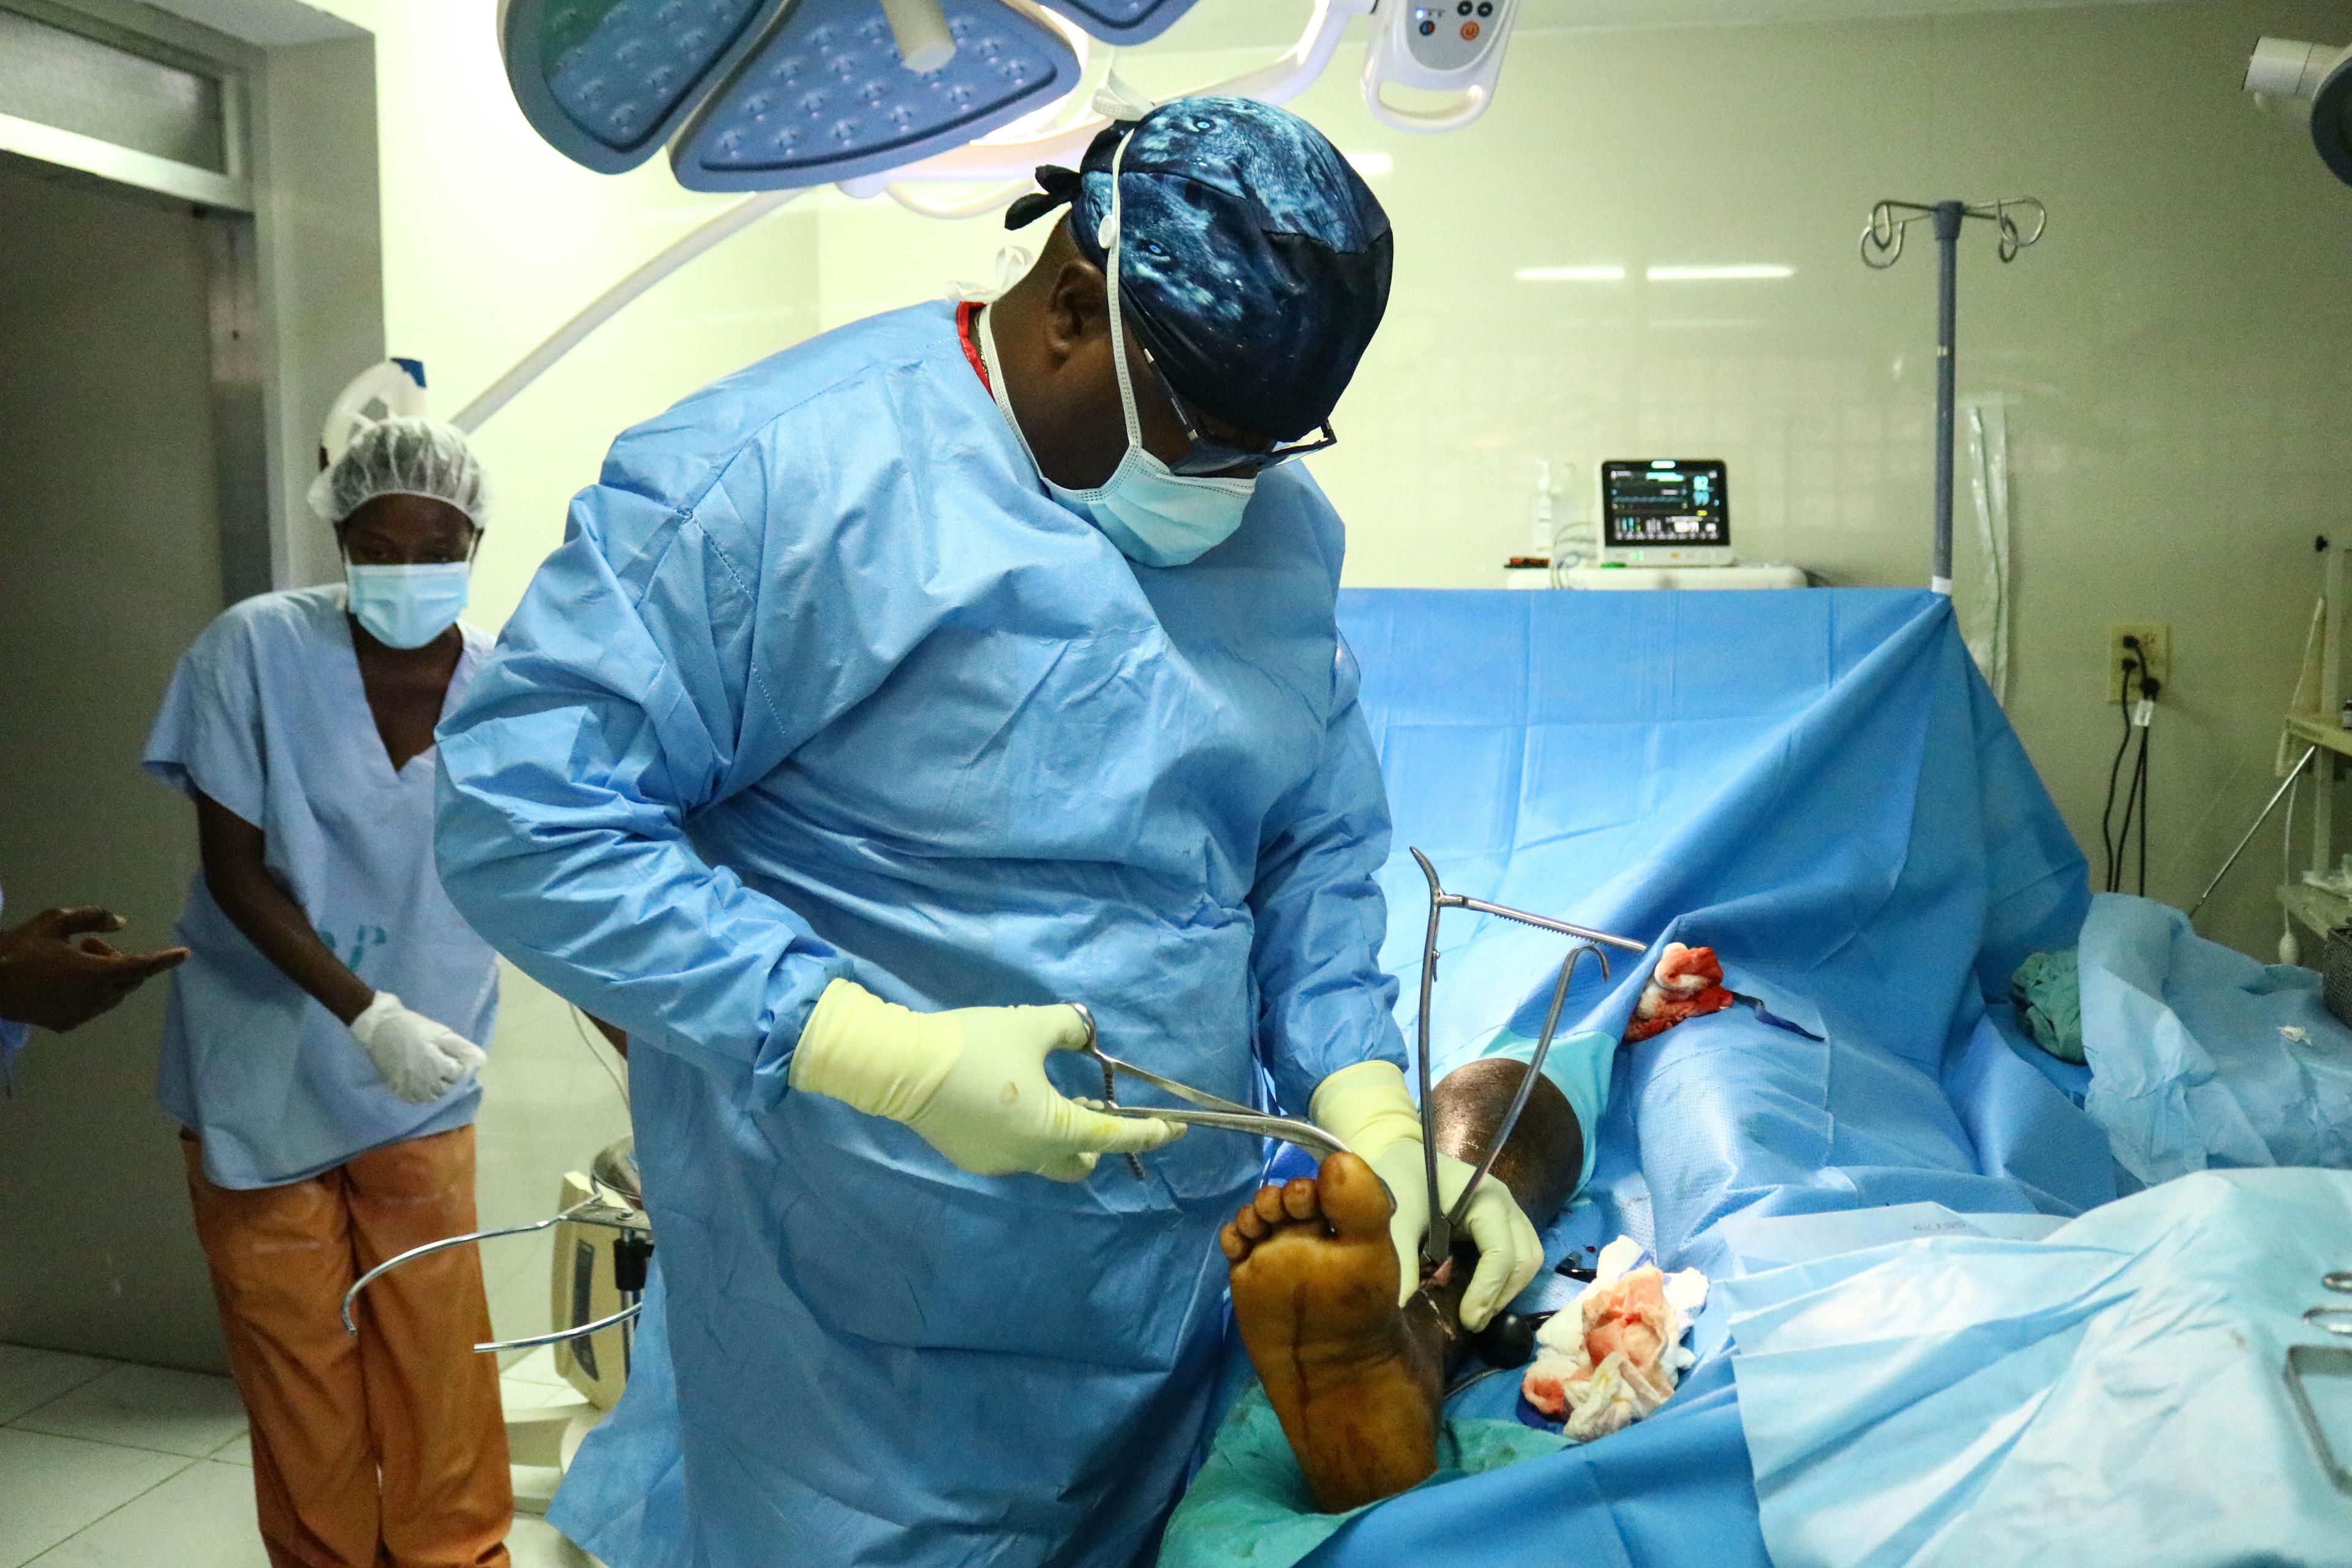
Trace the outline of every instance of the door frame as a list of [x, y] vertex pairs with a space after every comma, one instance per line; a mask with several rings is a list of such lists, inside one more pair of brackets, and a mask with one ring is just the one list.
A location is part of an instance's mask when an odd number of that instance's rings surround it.
[[329, 580], [340, 574], [331, 539], [308, 510], [307, 493], [319, 462], [319, 433], [331, 402], [351, 376], [385, 356], [373, 34], [321, 11], [300, 42], [261, 45], [131, 0], [0, 0], [0, 8], [219, 81], [225, 170], [200, 169], [92, 137], [0, 112], [0, 153], [150, 199], [190, 205], [205, 230], [211, 341], [211, 403], [224, 605], [268, 590]]

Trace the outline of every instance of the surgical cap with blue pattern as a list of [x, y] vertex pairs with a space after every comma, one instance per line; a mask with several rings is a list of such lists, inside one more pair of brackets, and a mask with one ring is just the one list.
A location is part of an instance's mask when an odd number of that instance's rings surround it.
[[1071, 203], [1073, 237], [1090, 263], [1108, 267], [1100, 229], [1111, 205], [1111, 169], [1121, 136], [1132, 135], [1119, 163], [1122, 299], [1129, 319], [1171, 384], [1185, 401], [1259, 437], [1290, 441], [1312, 432], [1328, 417], [1382, 318], [1391, 275], [1391, 235], [1386, 213], [1344, 156], [1311, 124], [1278, 107], [1246, 99], [1200, 96], [1164, 103], [1138, 121], [1108, 128], [1092, 142], [1077, 172], [1048, 165], [1037, 171], [1042, 190], [1012, 205], [1006, 226], [1022, 227], [1065, 202]]

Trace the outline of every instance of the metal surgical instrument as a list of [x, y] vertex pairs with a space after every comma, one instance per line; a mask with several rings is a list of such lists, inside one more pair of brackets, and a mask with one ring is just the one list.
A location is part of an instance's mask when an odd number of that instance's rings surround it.
[[[490, 1239], [537, 1233], [568, 1221], [604, 1226], [622, 1233], [615, 1245], [628, 1244], [649, 1258], [651, 1250], [651, 1226], [644, 1213], [620, 1205], [601, 1195], [592, 1195], [547, 1218], [522, 1224], [478, 1231], [426, 1243], [387, 1258], [362, 1275], [344, 1294], [341, 1308], [341, 1321], [349, 1336], [358, 1334], [352, 1307], [361, 1291], [384, 1274], [425, 1256]], [[642, 1279], [635, 1288], [621, 1291], [626, 1305], [619, 1311], [590, 1322], [538, 1335], [478, 1343], [472, 1348], [480, 1354], [540, 1346], [587, 1335], [630, 1321], [642, 1310]]]
[[[1429, 884], [1430, 904], [1419, 993], [1417, 1069], [1429, 1225], [1422, 1244], [1423, 1271], [1435, 1270], [1450, 1257], [1454, 1232], [1465, 1221], [1472, 1197], [1511, 1134], [1532, 1093], [1534, 1082], [1549, 1051], [1578, 960], [1589, 951], [1599, 960], [1605, 982], [1612, 978], [1605, 948], [1646, 953], [1648, 944], [1444, 890], [1430, 858], [1416, 847], [1410, 849]], [[1542, 1032], [1514, 1100], [1451, 1211], [1444, 1208], [1440, 1189], [1431, 1072], [1431, 1009], [1437, 963], [1440, 918], [1446, 909], [1463, 909], [1572, 937], [1579, 942], [1563, 961]]]
[[2316, 1375], [2352, 1377], [2352, 1350], [2329, 1346], [2297, 1344], [2287, 1348], [2284, 1371], [2289, 1392], [2308, 1437], [2332, 1483], [2341, 1491], [2352, 1494], [2352, 1476], [2334, 1450], [2307, 1387], [2305, 1379]]
[[[1070, 1003], [1086, 1024], [1087, 1040], [1080, 1049], [1101, 1064], [1104, 1073], [1104, 1112], [1128, 1119], [1153, 1119], [1246, 1133], [1293, 1143], [1323, 1156], [1351, 1152], [1341, 1139], [1308, 1121], [1276, 1115], [1207, 1092], [1108, 1055], [1100, 1048], [1096, 1020], [1085, 1004]], [[1198, 1109], [1118, 1105], [1114, 1098], [1114, 1074], [1126, 1074], [1177, 1098]]]

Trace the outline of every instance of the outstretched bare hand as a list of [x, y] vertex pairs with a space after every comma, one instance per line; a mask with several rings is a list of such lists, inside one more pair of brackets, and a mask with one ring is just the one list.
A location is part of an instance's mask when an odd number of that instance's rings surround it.
[[14, 930], [0, 931], [0, 1019], [32, 1023], [63, 1033], [110, 1009], [149, 978], [186, 960], [190, 950], [177, 947], [125, 954], [91, 933], [117, 931], [126, 924], [123, 919], [100, 907], [47, 910]]

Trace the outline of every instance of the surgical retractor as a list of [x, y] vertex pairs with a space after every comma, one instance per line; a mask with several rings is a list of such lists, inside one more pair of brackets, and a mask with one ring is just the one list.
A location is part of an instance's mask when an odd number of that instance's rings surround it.
[[[1416, 1066], [1421, 1112], [1429, 1227], [1423, 1237], [1421, 1262], [1424, 1273], [1437, 1269], [1450, 1255], [1454, 1233], [1466, 1215], [1471, 1196], [1515, 1129], [1549, 1050], [1577, 962], [1589, 951], [1600, 961], [1604, 981], [1612, 977], [1604, 948], [1645, 953], [1649, 944], [1445, 890], [1432, 862], [1417, 847], [1409, 849], [1428, 882], [1430, 900], [1419, 992]], [[1545, 1023], [1524, 1079], [1474, 1173], [1450, 1212], [1444, 1204], [1439, 1182], [1431, 1065], [1431, 1021], [1441, 916], [1447, 909], [1463, 909], [1575, 938], [1578, 942], [1563, 961]]]

